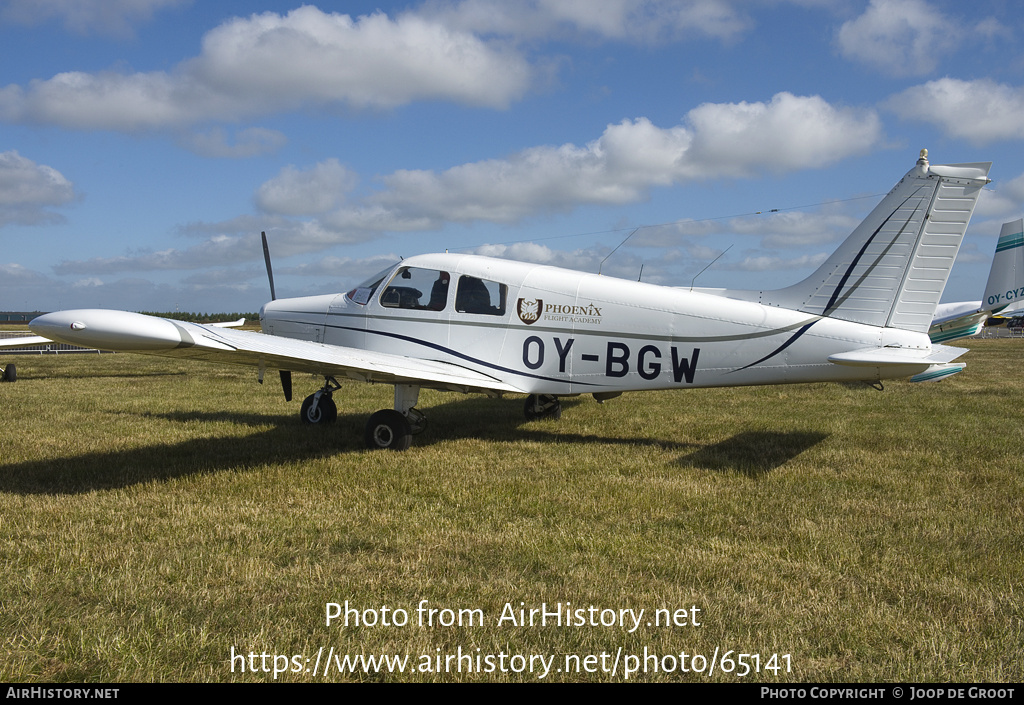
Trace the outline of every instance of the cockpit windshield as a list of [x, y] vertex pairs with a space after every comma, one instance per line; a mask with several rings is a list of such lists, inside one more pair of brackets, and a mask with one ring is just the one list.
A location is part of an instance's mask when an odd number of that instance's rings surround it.
[[389, 272], [396, 266], [392, 264], [385, 269], [372, 276], [352, 290], [347, 293], [347, 298], [355, 303], [362, 305], [366, 305]]

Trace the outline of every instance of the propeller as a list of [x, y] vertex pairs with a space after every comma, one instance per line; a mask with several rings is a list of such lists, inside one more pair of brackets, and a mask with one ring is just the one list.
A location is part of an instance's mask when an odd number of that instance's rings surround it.
[[[271, 301], [276, 300], [276, 294], [270, 254], [266, 233], [261, 232], [263, 250], [270, 287], [271, 295]], [[287, 370], [279, 370], [282, 387], [286, 401], [291, 401], [292, 397], [292, 380], [291, 371]]]

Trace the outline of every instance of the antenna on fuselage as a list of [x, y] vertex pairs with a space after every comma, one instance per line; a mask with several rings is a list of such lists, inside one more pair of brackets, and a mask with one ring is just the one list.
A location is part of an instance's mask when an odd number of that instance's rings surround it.
[[639, 226], [633, 230], [603, 259], [599, 265], [599, 269], [598, 274], [601, 275], [601, 270], [605, 262], [609, 258], [627, 241], [643, 226]]
[[729, 245], [724, 251], [707, 265], [699, 272], [694, 276], [691, 282], [690, 290], [692, 291], [696, 278], [709, 268], [723, 256], [731, 249], [733, 245]]
[[[270, 286], [271, 300], [276, 300], [276, 295], [270, 255], [267, 237], [265, 231], [261, 232], [262, 243], [266, 266]], [[287, 370], [279, 370], [282, 388], [286, 401], [291, 401], [292, 397], [292, 382], [291, 371]], [[262, 371], [260, 381], [262, 384]]]

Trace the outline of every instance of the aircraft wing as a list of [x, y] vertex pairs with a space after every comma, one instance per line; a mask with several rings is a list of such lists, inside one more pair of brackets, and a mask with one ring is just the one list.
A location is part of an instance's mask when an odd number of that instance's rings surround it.
[[29, 346], [52, 343], [54, 342], [52, 339], [39, 336], [19, 336], [8, 338], [0, 338], [0, 349], [25, 347]]
[[521, 392], [522, 390], [497, 378], [454, 364], [318, 343], [210, 325], [197, 324], [120, 311], [91, 309], [55, 312], [38, 317], [30, 323], [30, 329], [53, 340], [85, 347], [251, 366], [260, 369], [276, 369], [390, 384], [415, 384], [424, 387], [464, 392], [476, 391]]
[[[36, 335], [26, 335], [7, 338], [0, 338], [0, 349], [11, 349], [46, 344], [55, 343], [53, 339]], [[234, 321], [218, 322], [209, 324], [210, 326], [220, 328], [237, 328], [245, 325], [245, 319], [244, 317]]]

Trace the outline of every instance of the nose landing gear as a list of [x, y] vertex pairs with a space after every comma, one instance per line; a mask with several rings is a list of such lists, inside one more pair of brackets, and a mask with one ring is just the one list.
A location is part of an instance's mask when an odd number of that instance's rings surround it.
[[334, 391], [340, 388], [340, 384], [332, 377], [326, 377], [324, 386], [315, 393], [307, 397], [303, 402], [300, 409], [300, 417], [303, 422], [309, 424], [319, 424], [334, 423], [337, 418], [337, 407], [332, 397]]

